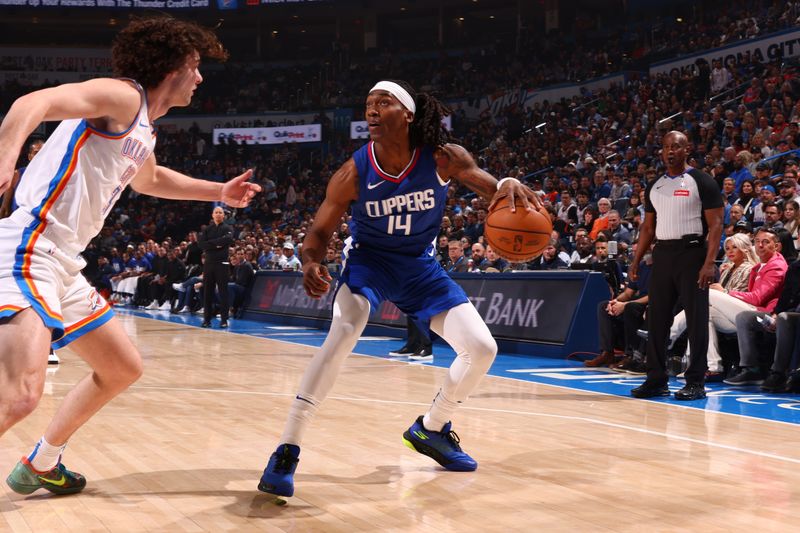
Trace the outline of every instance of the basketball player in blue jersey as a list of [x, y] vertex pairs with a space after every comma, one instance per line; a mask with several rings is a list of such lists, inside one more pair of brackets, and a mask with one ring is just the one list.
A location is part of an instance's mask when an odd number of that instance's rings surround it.
[[42, 395], [49, 347], [67, 345], [90, 365], [93, 370], [70, 391], [32, 452], [20, 460], [6, 480], [17, 493], [29, 494], [41, 487], [58, 495], [78, 492], [86, 486], [84, 477], [65, 468], [60, 459], [69, 437], [99, 409], [135, 381], [142, 373], [142, 359], [106, 302], [79, 272], [85, 265], [80, 253], [103, 226], [103, 220], [128, 184], [141, 193], [172, 199], [219, 201], [238, 207], [245, 206], [260, 188], [247, 182], [253, 171], [249, 171], [224, 184], [195, 179], [157, 165], [153, 152], [156, 143], [152, 122], [173, 107], [188, 105], [201, 77], [198, 68], [201, 56], [224, 60], [227, 54], [214, 33], [194, 24], [164, 17], [135, 20], [116, 37], [112, 50], [112, 59], [117, 78], [98, 79], [35, 91], [16, 100], [0, 126], [0, 194], [6, 191], [11, 183], [16, 159], [27, 137], [43, 121], [62, 121], [29, 165], [15, 192], [16, 210], [0, 224], [0, 436], [34, 409]]
[[458, 436], [452, 431], [450, 419], [455, 410], [477, 386], [495, 358], [497, 347], [492, 335], [462, 289], [444, 271], [434, 257], [434, 244], [443, 216], [449, 182], [452, 178], [494, 203], [505, 197], [514, 210], [514, 199], [520, 197], [526, 209], [539, 208], [540, 202], [533, 192], [512, 177], [498, 181], [478, 167], [464, 147], [448, 143], [448, 136], [440, 121], [448, 112], [433, 96], [418, 94], [406, 82], [381, 81], [370, 91], [366, 101], [366, 115], [371, 141], [356, 152], [331, 178], [321, 207], [303, 244], [304, 288], [310, 297], [319, 298], [329, 290], [331, 277], [322, 263], [330, 237], [348, 208], [352, 209], [351, 236], [345, 244], [345, 260], [333, 306], [333, 314], [329, 334], [305, 372], [278, 447], [271, 456], [258, 486], [259, 490], [281, 496], [294, 495], [293, 476], [298, 462], [301, 440], [310, 421], [332, 387], [344, 361], [351, 352], [365, 326], [371, 310], [376, 310], [383, 300], [389, 300], [420, 324], [430, 321], [430, 328], [455, 348], [457, 356], [427, 414], [420, 416], [402, 436], [407, 447], [432, 458], [449, 471], [474, 471], [478, 463], [460, 449]]

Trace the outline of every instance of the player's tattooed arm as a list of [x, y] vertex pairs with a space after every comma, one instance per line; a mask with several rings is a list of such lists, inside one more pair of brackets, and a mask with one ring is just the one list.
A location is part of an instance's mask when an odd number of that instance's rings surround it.
[[490, 174], [478, 167], [470, 153], [460, 145], [454, 144], [446, 144], [436, 150], [434, 156], [436, 160], [438, 173], [445, 180], [454, 179], [490, 202], [497, 190], [497, 180]]
[[506, 199], [510, 203], [512, 212], [516, 207], [516, 200], [519, 200], [525, 209], [541, 209], [541, 201], [531, 189], [515, 179], [506, 179], [498, 191], [498, 181], [487, 172], [479, 168], [469, 152], [461, 146], [454, 144], [447, 144], [438, 149], [435, 155], [437, 163], [437, 170], [442, 178], [455, 179], [490, 202], [490, 210], [499, 201]]

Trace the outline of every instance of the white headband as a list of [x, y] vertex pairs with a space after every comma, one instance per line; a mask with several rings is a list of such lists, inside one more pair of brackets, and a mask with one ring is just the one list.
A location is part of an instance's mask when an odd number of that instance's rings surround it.
[[387, 92], [394, 96], [404, 107], [413, 113], [416, 113], [416, 106], [413, 99], [409, 93], [398, 84], [390, 81], [380, 81], [369, 91], [372, 92], [378, 90], [382, 90]]

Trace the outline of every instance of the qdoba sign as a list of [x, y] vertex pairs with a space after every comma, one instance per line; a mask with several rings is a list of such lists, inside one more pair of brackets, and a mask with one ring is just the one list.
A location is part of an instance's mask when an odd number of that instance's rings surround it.
[[300, 143], [315, 142], [321, 142], [321, 124], [312, 124], [310, 125], [255, 128], [213, 128], [213, 141], [215, 145], [224, 142], [230, 144], [257, 144], [266, 145], [290, 143], [296, 142]]

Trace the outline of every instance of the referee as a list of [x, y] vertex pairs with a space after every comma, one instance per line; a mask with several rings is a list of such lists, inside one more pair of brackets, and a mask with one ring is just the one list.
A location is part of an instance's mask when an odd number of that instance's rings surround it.
[[715, 279], [715, 261], [722, 232], [723, 202], [721, 193], [714, 179], [705, 172], [686, 166], [688, 138], [682, 133], [673, 130], [664, 136], [662, 158], [668, 172], [647, 186], [645, 198], [645, 219], [641, 227], [636, 255], [629, 269], [629, 278], [635, 282], [639, 263], [656, 238], [650, 284], [648, 318], [649, 333], [646, 359], [647, 377], [644, 383], [631, 391], [632, 397], [645, 398], [669, 395], [666, 367], [666, 349], [669, 329], [673, 319], [675, 304], [679, 301], [686, 313], [691, 353], [689, 365], [685, 373], [686, 385], [674, 394], [677, 400], [698, 400], [706, 397], [704, 385], [707, 362], [709, 307], [708, 285]]
[[230, 277], [229, 246], [234, 243], [232, 227], [224, 223], [225, 214], [222, 207], [214, 207], [212, 214], [213, 222], [205, 227], [198, 236], [198, 244], [205, 253], [205, 261], [203, 265], [204, 315], [202, 327], [210, 327], [214, 305], [214, 292], [216, 287], [219, 294], [220, 314], [220, 327], [226, 329], [229, 311], [228, 292], [228, 284]]

